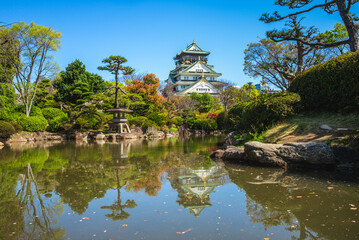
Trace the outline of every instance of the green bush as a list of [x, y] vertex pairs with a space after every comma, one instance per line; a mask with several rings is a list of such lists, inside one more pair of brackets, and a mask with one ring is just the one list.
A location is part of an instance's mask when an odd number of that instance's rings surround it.
[[178, 132], [178, 128], [173, 127], [169, 129], [168, 132]]
[[251, 132], [256, 131], [260, 132], [265, 130], [271, 125], [276, 122], [284, 119], [294, 114], [296, 105], [300, 100], [299, 94], [284, 92], [278, 93], [265, 93], [261, 94], [256, 98], [250, 100], [246, 102], [241, 102], [233, 106], [229, 111], [228, 116], [232, 124], [236, 130], [247, 132]]
[[0, 121], [0, 138], [7, 138], [9, 137], [16, 132], [14, 127], [9, 123], [2, 121]]
[[[30, 112], [30, 116], [33, 117], [43, 117], [42, 111], [39, 107], [35, 106], [32, 106]], [[19, 105], [15, 107], [14, 112], [21, 113], [25, 114], [25, 106], [23, 105]]]
[[49, 131], [54, 132], [59, 131], [61, 129], [61, 125], [69, 121], [69, 119], [66, 115], [64, 116], [59, 116], [54, 118], [49, 121], [48, 120], [49, 126]]
[[216, 130], [218, 128], [216, 120], [212, 119], [196, 119], [191, 127], [191, 129], [196, 130]]
[[49, 124], [49, 130], [53, 132], [57, 131], [61, 129], [61, 125], [69, 121], [69, 119], [66, 113], [61, 110], [57, 108], [45, 108], [41, 110], [44, 117], [45, 117]]
[[14, 128], [16, 132], [20, 132], [23, 131], [23, 128], [16, 122], [11, 121], [10, 123]]
[[83, 115], [76, 119], [75, 127], [78, 128], [83, 131], [91, 129], [93, 130], [97, 130], [101, 125], [101, 121], [100, 117], [97, 117], [93, 115]]
[[48, 125], [48, 123], [46, 119], [42, 116], [38, 117], [39, 116], [32, 116], [28, 117], [24, 116], [22, 117], [17, 119], [17, 123], [22, 127], [24, 131], [34, 132], [41, 131], [45, 131]]
[[301, 103], [305, 110], [328, 110], [332, 111], [350, 109], [359, 109], [359, 52], [353, 52], [355, 53], [345, 54], [322, 64], [312, 67], [295, 78], [289, 89], [291, 91], [297, 93], [301, 96]]
[[50, 120], [56, 117], [63, 116], [67, 116], [67, 114], [60, 109], [56, 108], [43, 108], [42, 111], [43, 116], [48, 120]]
[[228, 112], [224, 111], [220, 113], [219, 113], [216, 120], [217, 121], [218, 129], [225, 130], [231, 130], [233, 127], [230, 122], [228, 115]]
[[147, 117], [150, 121], [154, 122], [157, 126], [161, 126], [165, 125], [167, 121], [166, 117], [162, 114], [157, 113], [153, 113], [147, 116]]

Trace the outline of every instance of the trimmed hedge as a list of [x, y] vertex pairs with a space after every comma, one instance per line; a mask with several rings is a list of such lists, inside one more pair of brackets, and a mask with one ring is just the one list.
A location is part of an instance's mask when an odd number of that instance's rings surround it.
[[290, 87], [289, 91], [297, 93], [301, 96], [301, 103], [305, 110], [327, 110], [331, 111], [359, 109], [359, 52], [345, 54], [320, 65], [314, 66], [296, 77]]
[[45, 108], [41, 110], [44, 117], [45, 117], [49, 124], [49, 130], [53, 132], [54, 132], [58, 131], [61, 127], [61, 123], [62, 124], [69, 121], [69, 119], [66, 113], [61, 110], [57, 108]]
[[25, 117], [19, 118], [17, 120], [18, 124], [22, 127], [24, 131], [34, 132], [41, 131], [45, 131], [48, 125], [48, 123], [46, 119], [42, 116], [40, 117], [36, 116], [32, 116], [28, 117], [24, 116]]
[[300, 98], [298, 94], [287, 92], [282, 92], [278, 93], [266, 93], [260, 94], [257, 98], [244, 102], [240, 102], [233, 106], [228, 113], [229, 120], [232, 124], [236, 130], [244, 132], [252, 131], [256, 132], [261, 132], [265, 130], [273, 124], [290, 116], [295, 113], [295, 105], [300, 102]]
[[7, 122], [1, 121], [0, 122], [0, 138], [7, 138], [9, 137], [16, 132], [14, 126]]

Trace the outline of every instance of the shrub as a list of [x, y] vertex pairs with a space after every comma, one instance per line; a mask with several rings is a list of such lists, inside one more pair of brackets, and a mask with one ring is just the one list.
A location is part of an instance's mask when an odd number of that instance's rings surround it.
[[48, 125], [48, 123], [46, 119], [42, 116], [38, 117], [39, 116], [32, 116], [28, 117], [24, 116], [22, 117], [17, 119], [18, 124], [22, 127], [24, 131], [34, 132], [41, 131], [45, 131], [45, 130]]
[[7, 138], [9, 137], [16, 132], [14, 127], [9, 123], [8, 122], [0, 121], [0, 138]]
[[23, 129], [18, 123], [11, 121], [10, 123], [14, 128], [16, 132], [20, 132], [24, 130]]
[[169, 129], [168, 132], [178, 132], [178, 128], [173, 127]]
[[305, 110], [333, 110], [352, 109], [359, 108], [359, 52], [355, 52], [353, 53], [345, 54], [322, 64], [312, 67], [295, 78], [289, 89], [291, 91], [297, 93], [301, 96], [301, 103]]
[[61, 127], [61, 125], [69, 121], [69, 119], [66, 113], [61, 110], [57, 108], [45, 108], [41, 110], [44, 117], [45, 117], [49, 124], [49, 130], [53, 132], [58, 131]]
[[250, 100], [246, 102], [241, 102], [232, 107], [229, 112], [228, 116], [231, 122], [237, 130], [242, 131], [256, 131], [260, 132], [266, 129], [272, 124], [278, 121], [282, 120], [295, 113], [295, 105], [300, 101], [300, 97], [294, 93], [283, 92], [279, 93], [265, 93], [261, 94], [256, 98]]
[[217, 120], [218, 129], [224, 130], [222, 129], [229, 130], [233, 129], [232, 123], [231, 125], [230, 122], [228, 115], [228, 112], [224, 111], [220, 113], [219, 113], [216, 120]]
[[48, 120], [50, 120], [56, 117], [63, 116], [67, 116], [66, 113], [61, 110], [57, 108], [44, 108], [43, 110], [42, 108], [42, 113], [44, 117]]
[[167, 121], [166, 120], [165, 116], [162, 114], [157, 113], [153, 113], [147, 116], [147, 117], [150, 121], [154, 122], [157, 126], [161, 126], [165, 124], [166, 124]]
[[197, 130], [216, 130], [218, 128], [216, 120], [212, 119], [196, 119], [193, 124], [191, 128]]
[[92, 115], [82, 115], [76, 119], [75, 127], [83, 131], [88, 130], [90, 129], [95, 130], [99, 128], [101, 124], [101, 119]]

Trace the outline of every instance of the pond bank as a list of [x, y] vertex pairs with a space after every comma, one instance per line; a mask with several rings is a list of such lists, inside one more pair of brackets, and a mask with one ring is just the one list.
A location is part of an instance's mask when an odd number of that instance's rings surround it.
[[253, 142], [246, 142], [243, 147], [227, 146], [227, 148], [215, 151], [211, 156], [211, 158], [219, 160], [228, 161], [236, 163], [243, 163], [253, 165], [258, 165], [283, 168], [301, 168], [305, 169], [309, 168], [322, 169], [336, 169], [344, 170], [359, 169], [359, 156], [358, 152], [350, 148], [335, 146], [331, 148], [324, 143], [317, 143], [313, 142], [305, 143], [297, 143], [271, 144], [251, 141]]

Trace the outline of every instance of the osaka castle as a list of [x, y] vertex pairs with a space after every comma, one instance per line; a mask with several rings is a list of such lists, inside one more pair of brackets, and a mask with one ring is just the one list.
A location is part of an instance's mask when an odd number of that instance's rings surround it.
[[172, 90], [176, 96], [186, 95], [195, 92], [200, 94], [207, 93], [214, 95], [218, 95], [220, 90], [228, 84], [219, 81], [218, 78], [223, 75], [214, 71], [212, 65], [208, 65], [207, 63], [210, 52], [204, 51], [193, 41], [187, 48], [179, 53], [174, 57], [176, 68], [170, 72], [168, 79], [166, 80], [167, 84], [166, 88]]

